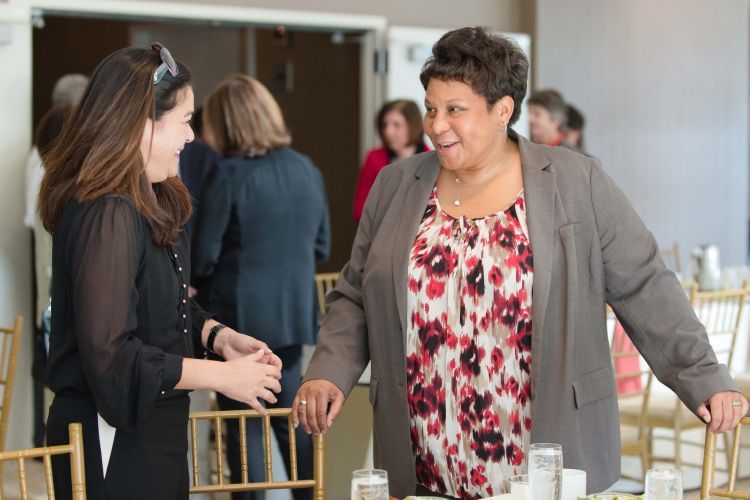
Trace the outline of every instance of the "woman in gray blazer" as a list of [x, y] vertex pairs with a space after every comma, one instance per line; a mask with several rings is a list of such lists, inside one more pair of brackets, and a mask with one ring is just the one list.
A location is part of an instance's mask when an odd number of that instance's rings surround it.
[[480, 28], [464, 28], [447, 33], [436, 43], [420, 77], [426, 92], [424, 126], [436, 149], [386, 167], [379, 175], [367, 201], [349, 262], [326, 300], [328, 310], [317, 348], [294, 403], [294, 416], [309, 433], [328, 430], [369, 360], [372, 364], [370, 399], [374, 413], [374, 464], [388, 471], [391, 495], [432, 494], [449, 497], [478, 498], [500, 493], [507, 476], [525, 471], [529, 442], [561, 443], [566, 466], [587, 470], [588, 491], [603, 491], [618, 479], [620, 471], [618, 408], [606, 326], [605, 303], [609, 304], [659, 379], [717, 433], [733, 428], [749, 407], [724, 366], [719, 365], [705, 333], [674, 274], [663, 266], [655, 240], [621, 192], [593, 160], [565, 149], [532, 144], [508, 128], [517, 120], [526, 90], [528, 60], [514, 42]]

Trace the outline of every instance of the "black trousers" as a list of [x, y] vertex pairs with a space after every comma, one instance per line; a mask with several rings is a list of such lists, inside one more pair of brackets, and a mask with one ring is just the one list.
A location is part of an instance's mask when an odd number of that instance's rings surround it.
[[[265, 405], [269, 408], [287, 408], [291, 406], [301, 382], [302, 345], [295, 345], [274, 351], [283, 362], [281, 386], [282, 392], [276, 395], [278, 400], [275, 405]], [[246, 436], [248, 455], [248, 477], [251, 482], [265, 482], [265, 464], [264, 460], [262, 423], [261, 419], [247, 419]], [[227, 420], [227, 459], [231, 472], [232, 482], [241, 482], [239, 420]], [[313, 479], [312, 440], [300, 426], [296, 432], [297, 461], [298, 479]], [[285, 463], [288, 475], [290, 472], [288, 422], [286, 418], [275, 417], [270, 420]], [[249, 409], [248, 406], [217, 393], [217, 402], [221, 410]], [[232, 492], [232, 500], [265, 500], [264, 492]], [[312, 489], [291, 490], [295, 500], [311, 500], [313, 496]]]

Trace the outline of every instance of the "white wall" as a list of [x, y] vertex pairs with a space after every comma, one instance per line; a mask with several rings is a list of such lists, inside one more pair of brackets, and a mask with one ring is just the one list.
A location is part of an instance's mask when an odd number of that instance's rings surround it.
[[32, 441], [32, 421], [31, 344], [31, 289], [30, 230], [22, 224], [24, 173], [25, 162], [30, 146], [31, 112], [31, 29], [5, 4], [0, 4], [0, 29], [11, 29], [10, 43], [0, 45], [0, 155], [2, 159], [0, 170], [0, 310], [0, 324], [10, 327], [16, 314], [25, 317], [24, 335], [22, 339], [6, 447], [10, 449], [30, 445]]
[[555, 87], [587, 115], [587, 146], [628, 196], [663, 247], [677, 241], [682, 245], [683, 263], [692, 245], [708, 242], [720, 244], [723, 265], [745, 264], [747, 250], [748, 156], [748, 0], [537, 0], [536, 11], [536, 88]]

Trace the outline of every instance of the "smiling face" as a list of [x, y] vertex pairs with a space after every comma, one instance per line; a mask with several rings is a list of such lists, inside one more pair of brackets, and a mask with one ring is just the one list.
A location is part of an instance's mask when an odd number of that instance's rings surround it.
[[450, 171], [469, 170], [477, 170], [495, 164], [501, 156], [506, 137], [505, 130], [513, 110], [513, 101], [508, 95], [498, 101], [488, 110], [486, 98], [475, 93], [469, 84], [453, 80], [445, 81], [432, 78], [428, 84], [425, 99], [426, 114], [424, 120], [424, 129], [434, 145], [442, 167]]
[[194, 109], [194, 96], [192, 88], [188, 86], [178, 92], [175, 106], [154, 123], [149, 118], [145, 126], [141, 143], [141, 153], [144, 160], [147, 179], [152, 183], [157, 183], [178, 175], [180, 154], [185, 144], [194, 140], [194, 134], [190, 126], [190, 122]]

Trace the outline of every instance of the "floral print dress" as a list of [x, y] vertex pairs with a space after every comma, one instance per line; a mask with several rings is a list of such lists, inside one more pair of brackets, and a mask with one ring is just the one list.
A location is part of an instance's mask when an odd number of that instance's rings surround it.
[[481, 219], [453, 218], [442, 210], [434, 188], [410, 254], [408, 287], [407, 368], [407, 396], [410, 412], [410, 429], [418, 483], [434, 492], [462, 498], [479, 498], [501, 494], [508, 477], [526, 472], [526, 458], [531, 428], [530, 376], [531, 356], [531, 299], [533, 264], [527, 229], [523, 191], [507, 209]]

